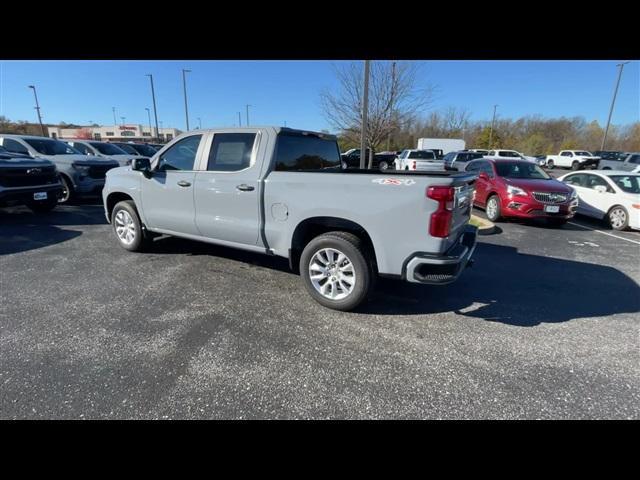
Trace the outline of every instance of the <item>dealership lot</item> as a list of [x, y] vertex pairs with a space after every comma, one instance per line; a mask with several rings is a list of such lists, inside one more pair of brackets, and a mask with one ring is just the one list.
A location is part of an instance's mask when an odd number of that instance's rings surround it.
[[99, 203], [59, 207], [51, 215], [37, 215], [22, 207], [0, 209], [0, 418], [596, 418], [640, 418], [640, 361], [638, 313], [640, 309], [640, 233], [615, 232], [582, 217], [559, 229], [514, 222], [500, 223], [500, 234], [480, 237], [474, 264], [456, 283], [445, 287], [432, 287], [380, 280], [374, 300], [352, 314], [323, 309], [307, 295], [298, 277], [288, 271], [286, 260], [173, 238], [158, 238], [151, 253], [132, 254], [117, 246]]

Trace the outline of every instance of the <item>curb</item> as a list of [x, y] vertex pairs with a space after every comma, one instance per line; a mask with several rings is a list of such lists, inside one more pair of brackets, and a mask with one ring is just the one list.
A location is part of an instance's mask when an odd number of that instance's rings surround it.
[[497, 229], [496, 225], [492, 222], [483, 218], [472, 215], [473, 220], [481, 225], [477, 227], [478, 229], [478, 235], [490, 235], [496, 233]]

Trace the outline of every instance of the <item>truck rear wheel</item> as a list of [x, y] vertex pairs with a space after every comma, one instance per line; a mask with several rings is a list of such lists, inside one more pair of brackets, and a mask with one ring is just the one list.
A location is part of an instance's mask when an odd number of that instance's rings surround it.
[[335, 310], [346, 311], [353, 310], [366, 299], [373, 286], [373, 270], [368, 253], [360, 238], [348, 232], [335, 231], [326, 233], [315, 238], [308, 243], [302, 253], [299, 265], [300, 273], [305, 287], [311, 296], [319, 303], [324, 306]]
[[546, 167], [551, 170], [552, 169], [555, 167], [554, 161], [552, 160], [547, 160], [546, 163]]
[[130, 251], [142, 251], [146, 245], [146, 239], [143, 232], [141, 222], [133, 201], [129, 200], [125, 200], [116, 204], [111, 215], [111, 222], [116, 238], [122, 247]]
[[70, 180], [64, 175], [60, 175], [60, 180], [62, 184], [62, 190], [58, 198], [58, 203], [63, 204], [67, 204], [71, 203], [74, 198], [74, 192], [72, 184]]
[[573, 161], [571, 167], [572, 170], [575, 171], [579, 170], [580, 168], [580, 163], [577, 161]]

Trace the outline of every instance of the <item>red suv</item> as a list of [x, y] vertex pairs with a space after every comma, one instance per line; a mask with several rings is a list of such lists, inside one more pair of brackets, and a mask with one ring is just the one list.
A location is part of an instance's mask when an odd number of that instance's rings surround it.
[[569, 186], [551, 177], [534, 163], [521, 160], [505, 160], [484, 158], [469, 162], [465, 170], [478, 174], [474, 205], [485, 209], [488, 218], [492, 221], [496, 221], [503, 217], [536, 218], [545, 218], [549, 224], [562, 225], [574, 216], [578, 205], [578, 198], [576, 192]]

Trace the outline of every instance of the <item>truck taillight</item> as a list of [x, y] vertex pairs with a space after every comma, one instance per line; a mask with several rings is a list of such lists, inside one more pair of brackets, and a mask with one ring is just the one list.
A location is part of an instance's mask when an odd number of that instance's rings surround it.
[[450, 186], [431, 186], [427, 188], [426, 196], [429, 198], [438, 202], [438, 208], [431, 216], [429, 230], [431, 236], [443, 238], [449, 235], [453, 212], [455, 193], [454, 188]]
[[416, 170], [417, 167], [415, 166], [417, 165], [415, 159], [412, 163], [412, 170]]

